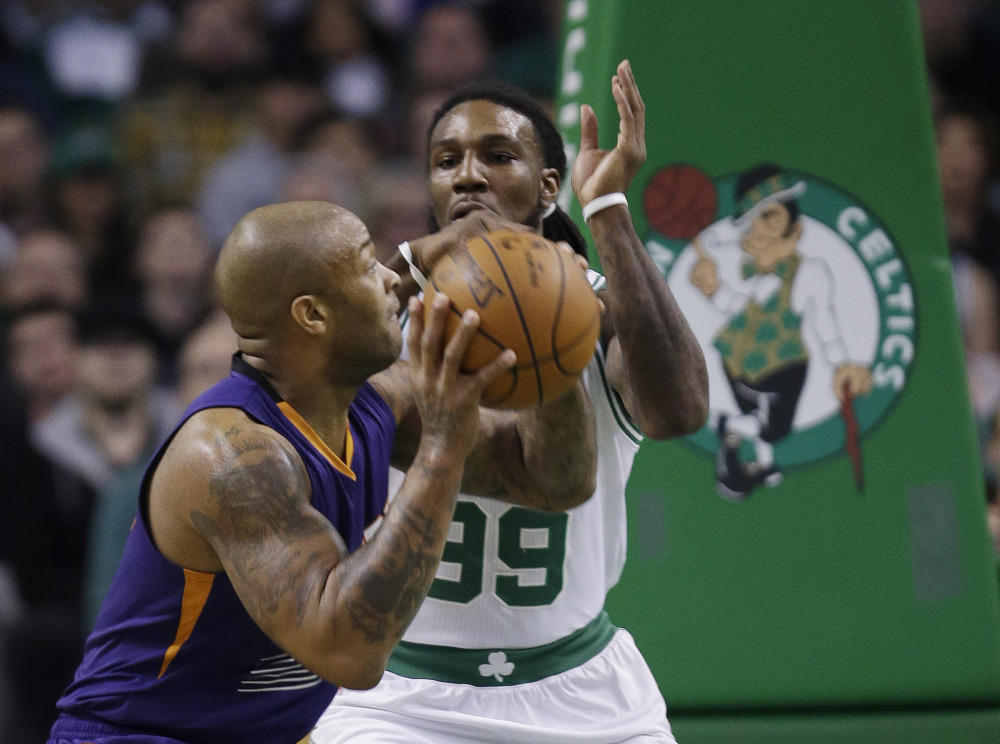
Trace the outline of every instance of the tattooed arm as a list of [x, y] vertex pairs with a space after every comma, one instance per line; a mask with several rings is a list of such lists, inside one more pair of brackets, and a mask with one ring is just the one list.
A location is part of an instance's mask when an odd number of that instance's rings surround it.
[[372, 541], [351, 554], [329, 521], [310, 505], [310, 483], [299, 456], [287, 440], [234, 408], [211, 409], [194, 415], [175, 436], [155, 472], [148, 497], [153, 538], [166, 557], [185, 568], [212, 572], [225, 571], [248, 613], [267, 635], [305, 666], [334, 683], [353, 688], [371, 687], [379, 681], [389, 656], [429, 588], [442, 553], [465, 460], [479, 426], [477, 402], [484, 387], [514, 360], [505, 354], [473, 376], [458, 373], [458, 362], [475, 329], [475, 319], [466, 319], [446, 347], [442, 341], [446, 304], [434, 313], [425, 335], [419, 321], [411, 330], [411, 344], [418, 348], [410, 375], [424, 424], [415, 460], [379, 532]]
[[[480, 408], [480, 426], [475, 445], [466, 462], [460, 490], [464, 493], [492, 497], [511, 503], [545, 511], [562, 511], [585, 502], [593, 493], [596, 483], [596, 438], [590, 402], [582, 383], [566, 394], [539, 407], [518, 411], [503, 411]], [[398, 424], [393, 450], [393, 465], [405, 471], [413, 461], [421, 432], [422, 422], [413, 405], [409, 387], [409, 369], [406, 362], [399, 362], [369, 380], [396, 413]]]
[[494, 497], [507, 502], [544, 511], [562, 511], [583, 503], [592, 495], [596, 485], [596, 435], [590, 402], [581, 382], [566, 394], [539, 407], [515, 412], [483, 410], [477, 445], [467, 460], [461, 490], [465, 493]]

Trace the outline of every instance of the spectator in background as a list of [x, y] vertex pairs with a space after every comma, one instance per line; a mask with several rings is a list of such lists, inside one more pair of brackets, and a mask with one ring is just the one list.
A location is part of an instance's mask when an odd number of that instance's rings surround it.
[[213, 248], [220, 247], [240, 218], [255, 208], [276, 202], [283, 182], [292, 164], [298, 133], [306, 123], [323, 109], [325, 99], [322, 90], [304, 75], [280, 72], [268, 76], [256, 90], [255, 132], [244, 142], [222, 156], [206, 176], [197, 200], [199, 217]]
[[129, 282], [129, 264], [131, 244], [123, 185], [111, 134], [103, 125], [92, 124], [64, 132], [54, 143], [51, 162], [52, 192], [55, 218], [58, 226], [70, 236], [82, 252], [87, 268], [88, 283], [95, 296], [119, 294], [127, 290]]
[[237, 337], [231, 326], [229, 319], [223, 312], [217, 311], [207, 319], [189, 335], [181, 351], [178, 369], [178, 380], [175, 390], [180, 408], [185, 408], [201, 393], [228, 375], [231, 367], [232, 355], [237, 349]]
[[341, 115], [327, 108], [304, 123], [297, 136], [298, 150], [304, 153], [324, 154], [336, 160], [342, 173], [354, 183], [355, 187], [363, 189], [374, 171], [378, 170], [381, 152], [370, 124], [362, 119]]
[[316, 0], [308, 24], [306, 43], [310, 56], [319, 69], [326, 96], [336, 111], [358, 118], [373, 119], [379, 114], [390, 100], [392, 93], [391, 79], [375, 28], [364, 14], [362, 4], [353, 0]]
[[419, 16], [414, 34], [411, 56], [412, 64], [410, 87], [415, 94], [428, 90], [448, 91], [460, 85], [480, 79], [490, 72], [491, 47], [482, 19], [473, 6], [453, 3], [431, 5]]
[[[120, 472], [103, 488], [99, 489], [90, 526], [83, 594], [82, 631], [89, 634], [118, 566], [128, 533], [137, 515], [138, 504], [137, 497], [147, 462], [143, 458]], [[198, 395], [229, 374], [233, 354], [237, 348], [237, 338], [226, 315], [219, 310], [190, 333], [180, 352], [177, 383], [175, 391], [179, 411], [185, 409]]]
[[384, 264], [397, 250], [397, 246], [415, 235], [428, 234], [431, 230], [429, 200], [426, 193], [426, 179], [424, 173], [416, 166], [409, 167], [404, 165], [389, 169], [378, 175], [371, 190], [372, 196], [367, 223], [376, 249], [376, 257]]
[[9, 318], [5, 364], [12, 384], [0, 403], [0, 504], [4, 517], [0, 522], [0, 573], [7, 577], [3, 610], [0, 614], [0, 652], [9, 689], [10, 715], [0, 735], [7, 734], [7, 742], [44, 741], [56, 699], [70, 678], [82, 650], [80, 623], [84, 556], [90, 515], [95, 497], [93, 489], [79, 476], [51, 461], [32, 444], [28, 435], [33, 423], [46, 418], [48, 410], [65, 397], [72, 367], [75, 328], [74, 315], [56, 304], [39, 304], [20, 308]]
[[55, 301], [75, 310], [82, 309], [89, 297], [84, 258], [79, 249], [66, 234], [53, 230], [43, 229], [27, 234], [18, 245], [13, 263], [7, 268], [2, 293], [3, 305], [8, 308], [14, 308], [43, 300]]
[[159, 380], [169, 385], [176, 379], [177, 356], [188, 333], [204, 320], [214, 307], [211, 283], [214, 255], [194, 210], [182, 208], [167, 208], [153, 213], [143, 227], [133, 265], [133, 271], [139, 292], [139, 308], [146, 323], [155, 334], [158, 356]]
[[422, 164], [425, 156], [426, 140], [433, 117], [436, 112], [449, 96], [448, 91], [438, 90], [425, 90], [414, 94], [409, 100], [407, 108], [403, 121], [405, 130], [402, 134], [401, 138], [402, 153], [411, 162], [417, 165]]
[[74, 3], [53, 23], [46, 27], [41, 38], [39, 50], [50, 85], [59, 99], [63, 121], [74, 125], [79, 122], [90, 122], [103, 125], [109, 123], [121, 103], [138, 91], [144, 59], [150, 46], [163, 45], [173, 30], [173, 17], [164, 3], [153, 0], [90, 0], [82, 3]]
[[0, 109], [0, 265], [9, 262], [15, 239], [48, 223], [50, 219], [49, 202], [45, 187], [45, 180], [48, 156], [48, 141], [37, 118], [25, 108], [8, 107]]
[[8, 320], [7, 333], [7, 362], [11, 379], [23, 398], [28, 421], [39, 421], [49, 415], [55, 407], [73, 388], [78, 340], [76, 320], [72, 311], [56, 302], [43, 301], [17, 308]]
[[154, 333], [133, 308], [106, 300], [89, 308], [81, 318], [75, 384], [72, 393], [60, 402], [48, 416], [32, 425], [32, 438], [38, 448], [53, 461], [81, 477], [94, 489], [105, 487], [117, 473], [140, 461], [144, 461], [171, 429], [179, 414], [171, 395], [155, 385], [157, 362]]
[[1000, 110], [1000, 7], [992, 0], [919, 0], [920, 16], [926, 57], [933, 97], [947, 99], [958, 97], [976, 100], [995, 111]]
[[181, 9], [172, 79], [143, 98], [133, 100], [125, 112], [120, 134], [122, 152], [129, 165], [129, 191], [136, 201], [133, 207], [141, 213], [153, 206], [165, 203], [192, 203], [200, 188], [203, 177], [219, 157], [243, 141], [253, 130], [253, 100], [251, 83], [265, 64], [266, 40], [261, 21], [252, 4], [235, 0], [190, 0]]
[[278, 201], [324, 201], [337, 204], [357, 214], [364, 214], [364, 194], [351, 179], [342, 163], [327, 153], [302, 153], [283, 183]]
[[937, 145], [946, 229], [962, 331], [973, 411], [981, 422], [986, 419], [1000, 399], [1000, 296], [997, 277], [986, 266], [991, 256], [1000, 256], [1000, 245], [996, 241], [996, 230], [991, 228], [986, 196], [994, 159], [989, 120], [970, 111], [954, 110], [942, 114], [937, 123]]

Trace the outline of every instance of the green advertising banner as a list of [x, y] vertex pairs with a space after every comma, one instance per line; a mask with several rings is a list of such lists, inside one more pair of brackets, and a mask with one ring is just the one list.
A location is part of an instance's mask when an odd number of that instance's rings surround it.
[[[578, 105], [594, 105], [604, 147], [613, 146], [618, 121], [609, 83], [618, 60], [630, 58], [647, 106], [648, 159], [627, 195], [640, 236], [665, 276], [704, 349], [710, 372], [711, 416], [704, 430], [677, 442], [644, 442], [629, 483], [630, 549], [625, 575], [608, 602], [613, 619], [634, 633], [673, 712], [980, 705], [1000, 702], [1000, 616], [996, 569], [985, 528], [983, 481], [967, 393], [938, 188], [916, 3], [905, 0], [761, 0], [568, 0], [557, 120], [574, 155], [579, 138]], [[562, 196], [578, 221], [579, 211], [568, 190]]]

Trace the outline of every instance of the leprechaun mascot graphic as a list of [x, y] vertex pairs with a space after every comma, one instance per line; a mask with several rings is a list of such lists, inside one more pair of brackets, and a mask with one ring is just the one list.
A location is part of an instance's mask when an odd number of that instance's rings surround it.
[[[717, 491], [727, 499], [742, 500], [756, 487], [777, 485], [783, 477], [775, 461], [773, 445], [789, 435], [810, 366], [818, 361], [802, 338], [807, 325], [815, 335], [824, 362], [832, 367], [833, 393], [840, 402], [866, 395], [873, 388], [870, 364], [850, 360], [835, 310], [833, 273], [823, 256], [804, 256], [798, 248], [804, 232], [798, 201], [808, 187], [804, 180], [791, 179], [777, 165], [761, 164], [738, 175], [734, 195], [736, 210], [730, 218], [738, 236], [737, 270], [721, 272], [717, 259], [696, 236], [692, 242], [697, 255], [690, 273], [690, 281], [720, 312], [725, 320], [713, 340], [739, 413], [719, 414], [715, 422], [719, 443], [716, 459]], [[754, 456], [748, 460], [739, 456], [742, 443], [750, 443]]]

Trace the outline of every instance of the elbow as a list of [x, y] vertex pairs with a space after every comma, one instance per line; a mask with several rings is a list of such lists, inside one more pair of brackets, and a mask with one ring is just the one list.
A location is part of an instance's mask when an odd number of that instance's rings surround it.
[[371, 667], [363, 669], [359, 668], [341, 676], [341, 681], [335, 682], [338, 686], [353, 690], [367, 690], [375, 687], [382, 679], [385, 670], [384, 665], [380, 667]]
[[315, 672], [325, 680], [340, 687], [355, 690], [364, 690], [374, 688], [383, 677], [389, 654], [360, 650], [356, 653], [338, 654]]
[[707, 379], [702, 389], [690, 397], [681, 405], [677, 423], [677, 436], [684, 436], [692, 434], [703, 428], [707, 421], [709, 413], [709, 401]]
[[596, 474], [596, 460], [595, 466], [589, 471], [588, 475], [561, 489], [555, 498], [548, 498], [548, 512], [561, 512], [582, 505], [592, 496], [597, 487]]
[[688, 394], [657, 411], [644, 411], [644, 415], [638, 417], [636, 422], [646, 438], [657, 440], [667, 440], [692, 434], [703, 428], [708, 420], [709, 406], [707, 372], [699, 384], [691, 386]]
[[583, 504], [592, 496], [597, 486], [596, 441], [589, 452], [573, 452], [563, 468], [550, 463], [547, 469], [543, 467], [538, 471], [547, 477], [530, 478], [530, 483], [520, 490], [521, 498], [514, 501], [541, 511], [552, 513], [559, 513]]

